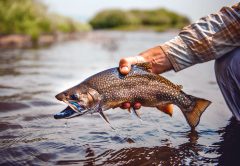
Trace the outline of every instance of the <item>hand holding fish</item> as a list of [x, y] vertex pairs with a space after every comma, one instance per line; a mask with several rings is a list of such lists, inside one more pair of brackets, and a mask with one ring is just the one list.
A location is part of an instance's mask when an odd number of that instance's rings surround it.
[[[160, 74], [166, 71], [168, 71], [172, 69], [172, 66], [169, 60], [166, 55], [163, 51], [160, 46], [156, 46], [156, 47], [151, 48], [141, 53], [137, 56], [128, 57], [126, 58], [122, 58], [119, 63], [119, 68], [121, 73], [125, 75], [128, 74], [131, 69], [131, 65], [135, 65], [136, 64], [149, 62], [152, 64], [152, 68], [151, 70], [153, 73]], [[130, 109], [130, 107], [132, 107], [136, 109], [140, 109], [141, 105], [141, 103], [135, 103], [131, 105], [130, 103], [123, 103], [120, 107], [120, 108], [125, 109]]]
[[169, 60], [167, 56], [163, 51], [160, 46], [156, 46], [156, 47], [151, 48], [141, 53], [137, 56], [128, 57], [126, 58], [122, 58], [119, 63], [120, 72], [125, 75], [128, 74], [131, 69], [131, 65], [132, 65], [149, 62], [152, 66], [152, 72], [156, 74], [160, 74], [166, 71], [173, 69], [172, 65]]

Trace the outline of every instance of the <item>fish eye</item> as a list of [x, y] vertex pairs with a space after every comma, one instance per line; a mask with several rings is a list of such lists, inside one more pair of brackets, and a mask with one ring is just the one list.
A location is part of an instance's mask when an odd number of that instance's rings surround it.
[[79, 95], [78, 94], [74, 94], [72, 95], [71, 96], [72, 100], [78, 100], [79, 99]]

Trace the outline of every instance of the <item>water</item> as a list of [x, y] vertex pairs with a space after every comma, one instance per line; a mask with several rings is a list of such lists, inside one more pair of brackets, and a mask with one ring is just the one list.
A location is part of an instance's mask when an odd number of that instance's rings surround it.
[[107, 114], [116, 131], [112, 130], [109, 126], [105, 124], [99, 116], [94, 114], [67, 120], [54, 120], [52, 115], [59, 112], [66, 107], [54, 98], [55, 94], [80, 82], [87, 77], [107, 68], [117, 66], [120, 58], [125, 56], [134, 55], [142, 51], [172, 38], [177, 33], [131, 32], [108, 32], [100, 31], [81, 35], [80, 40], [59, 43], [47, 48], [20, 50], [1, 50], [0, 55], [0, 154], [1, 158], [0, 165], [218, 165], [236, 165], [240, 144], [240, 124], [231, 118], [231, 114], [226, 105], [216, 83], [213, 68], [213, 62], [206, 63], [192, 67], [178, 73], [170, 72], [163, 75], [175, 83], [183, 85], [184, 91], [192, 95], [208, 99], [213, 102], [203, 115], [200, 124], [195, 131], [190, 131], [181, 111], [175, 106], [173, 118], [160, 112], [156, 109], [142, 108], [141, 112], [142, 122], [135, 119], [126, 111], [119, 109], [109, 110]]

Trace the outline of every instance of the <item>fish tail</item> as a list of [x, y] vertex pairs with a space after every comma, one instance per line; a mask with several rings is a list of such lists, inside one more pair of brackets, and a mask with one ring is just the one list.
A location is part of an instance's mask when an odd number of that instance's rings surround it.
[[193, 103], [189, 108], [185, 109], [183, 108], [181, 109], [188, 123], [192, 129], [196, 127], [199, 124], [200, 118], [202, 114], [211, 103], [212, 102], [205, 99], [199, 98], [192, 96], [189, 95], [189, 96], [193, 101]]

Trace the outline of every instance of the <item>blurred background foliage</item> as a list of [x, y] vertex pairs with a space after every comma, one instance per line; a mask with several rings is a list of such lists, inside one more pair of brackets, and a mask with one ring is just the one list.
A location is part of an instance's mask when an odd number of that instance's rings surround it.
[[0, 0], [0, 35], [15, 34], [19, 34], [30, 35], [33, 40], [37, 40], [41, 34], [53, 34], [59, 32], [67, 33], [79, 31], [84, 30], [88, 30], [89, 26], [82, 24], [71, 19], [70, 18], [48, 12], [46, 6], [42, 3], [36, 0]]
[[96, 14], [89, 22], [91, 26], [95, 29], [107, 29], [109, 28], [125, 30], [147, 29], [149, 29], [157, 31], [164, 31], [172, 28], [176, 28], [178, 29], [182, 28], [190, 23], [189, 19], [185, 16], [176, 13], [162, 8], [158, 9], [150, 10], [133, 10], [125, 11], [117, 9], [110, 9], [104, 10]]
[[168, 10], [162, 8], [153, 10], [131, 10], [127, 11], [118, 9], [107, 9], [100, 12], [95, 15], [89, 22], [84, 24], [76, 21], [70, 18], [57, 14], [48, 12], [47, 7], [43, 3], [38, 0], [0, 0], [0, 35], [2, 36], [10, 34], [19, 34], [28, 35], [34, 40], [38, 40], [39, 36], [45, 34], [68, 33], [90, 30], [91, 28], [96, 29], [106, 29], [129, 30], [148, 29], [158, 31], [164, 31], [170, 29], [175, 28], [179, 29], [190, 23], [189, 19], [186, 17]]

